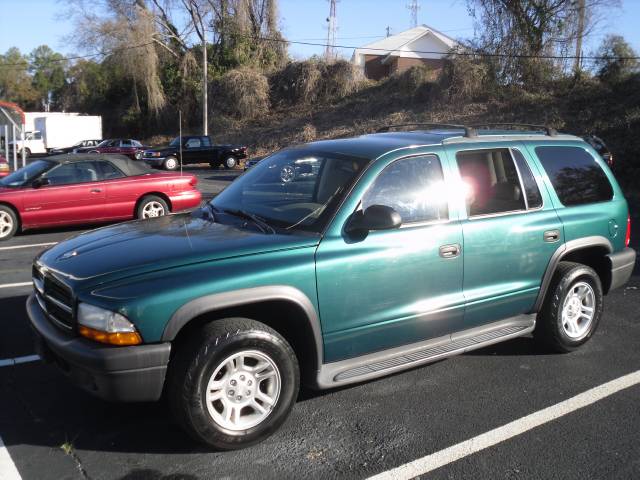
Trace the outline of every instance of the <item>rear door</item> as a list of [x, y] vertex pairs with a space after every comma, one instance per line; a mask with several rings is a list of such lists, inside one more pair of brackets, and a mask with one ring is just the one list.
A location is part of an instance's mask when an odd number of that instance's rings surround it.
[[530, 312], [535, 303], [544, 273], [552, 255], [563, 242], [562, 225], [545, 189], [539, 173], [522, 144], [515, 148], [491, 147], [462, 148], [458, 145], [449, 147], [449, 156], [455, 163], [460, 180], [460, 214], [464, 239], [464, 293], [466, 305], [464, 325], [467, 329]]
[[62, 164], [45, 173], [41, 178], [49, 180], [49, 184], [38, 188], [30, 188], [24, 191], [24, 205], [25, 211], [30, 212], [30, 224], [37, 225], [51, 225], [77, 223], [87, 223], [104, 218], [105, 187], [100, 178], [96, 161], [84, 161]]
[[183, 159], [185, 164], [192, 163], [198, 163], [203, 162], [202, 157], [202, 141], [200, 137], [188, 137], [183, 146]]

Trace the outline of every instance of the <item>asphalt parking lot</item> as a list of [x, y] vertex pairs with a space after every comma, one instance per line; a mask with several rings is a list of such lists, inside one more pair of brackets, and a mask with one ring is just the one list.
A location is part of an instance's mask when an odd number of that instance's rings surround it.
[[[34, 232], [15, 237], [0, 246], [0, 479], [136, 479], [161, 480], [227, 478], [366, 478], [379, 473], [390, 479], [398, 473], [390, 470], [471, 439], [478, 445], [479, 436], [623, 376], [640, 371], [640, 273], [637, 267], [629, 285], [606, 296], [604, 317], [594, 338], [583, 348], [569, 355], [545, 354], [535, 348], [530, 337], [521, 338], [371, 382], [326, 392], [304, 391], [284, 427], [262, 444], [242, 451], [213, 453], [199, 446], [172, 424], [164, 404], [111, 404], [92, 397], [70, 385], [55, 369], [36, 361], [24, 307], [30, 288], [31, 259], [43, 248], [84, 230], [75, 228]], [[455, 461], [453, 455], [423, 478], [585, 479], [640, 478], [640, 383], [636, 383], [594, 402], [485, 448]], [[197, 174], [205, 198], [211, 198], [241, 172], [192, 168], [187, 172]], [[634, 221], [633, 246], [638, 250], [640, 221]]]

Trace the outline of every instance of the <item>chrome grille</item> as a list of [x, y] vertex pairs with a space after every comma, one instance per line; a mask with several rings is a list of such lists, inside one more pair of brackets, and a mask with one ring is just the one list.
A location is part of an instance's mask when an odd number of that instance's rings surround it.
[[49, 273], [40, 271], [34, 264], [32, 274], [32, 278], [36, 292], [37, 300], [51, 321], [56, 325], [66, 330], [73, 330], [74, 323], [73, 312], [73, 297], [70, 289], [65, 285], [54, 277]]

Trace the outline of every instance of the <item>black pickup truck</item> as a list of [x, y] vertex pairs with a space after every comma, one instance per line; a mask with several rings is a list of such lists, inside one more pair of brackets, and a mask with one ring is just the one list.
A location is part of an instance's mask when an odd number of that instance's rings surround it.
[[142, 155], [142, 159], [151, 166], [168, 170], [176, 170], [182, 165], [198, 163], [208, 163], [213, 169], [222, 165], [228, 169], [234, 169], [238, 164], [239, 160], [247, 157], [247, 147], [238, 145], [215, 145], [209, 136], [182, 136], [182, 154], [180, 150], [180, 136], [173, 139], [168, 146], [145, 150]]

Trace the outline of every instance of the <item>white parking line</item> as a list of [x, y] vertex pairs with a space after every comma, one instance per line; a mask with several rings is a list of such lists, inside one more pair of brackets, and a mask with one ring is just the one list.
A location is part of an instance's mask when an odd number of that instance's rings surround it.
[[8, 451], [4, 444], [2, 439], [0, 436], [0, 479], [5, 480], [21, 480], [21, 477], [13, 461], [10, 456]]
[[[0, 359], [0, 367], [12, 366], [25, 363], [35, 362], [40, 360], [40, 357], [37, 355], [27, 355], [29, 356], [24, 356], [7, 359]], [[1, 476], [0, 479], [1, 480]]]
[[55, 245], [59, 242], [50, 242], [46, 243], [33, 244], [23, 245], [18, 245], [14, 246], [0, 247], [0, 251], [17, 249], [30, 248], [49, 246]]
[[20, 283], [0, 284], [0, 289], [5, 288], [11, 288], [22, 287], [32, 285], [32, 283], [30, 282], [18, 282]]
[[490, 447], [594, 403], [627, 388], [640, 384], [640, 370], [634, 372], [591, 389], [559, 403], [516, 420], [505, 425], [475, 437], [393, 469], [373, 476], [369, 480], [391, 480], [410, 479], [424, 474]]

